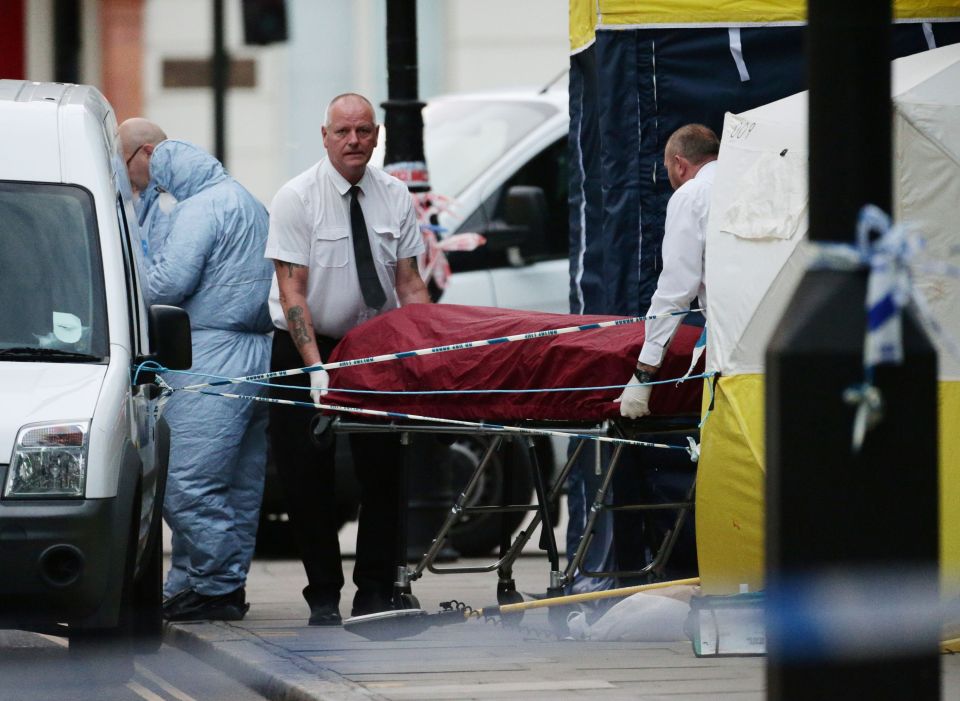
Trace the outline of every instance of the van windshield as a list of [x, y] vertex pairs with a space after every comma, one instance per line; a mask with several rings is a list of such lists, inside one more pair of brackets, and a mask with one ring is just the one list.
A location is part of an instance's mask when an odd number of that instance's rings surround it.
[[0, 336], [0, 361], [100, 361], [108, 355], [107, 317], [97, 228], [91, 193], [77, 186], [0, 181]]
[[473, 100], [440, 99], [430, 102], [424, 113], [424, 143], [432, 190], [449, 197], [455, 197], [517, 143], [558, 112], [557, 107], [541, 102], [514, 100]]

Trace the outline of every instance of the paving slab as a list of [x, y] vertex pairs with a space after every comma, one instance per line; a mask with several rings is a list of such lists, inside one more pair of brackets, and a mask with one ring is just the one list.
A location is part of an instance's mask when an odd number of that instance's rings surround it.
[[[557, 638], [545, 608], [526, 612], [518, 626], [473, 620], [432, 628], [400, 640], [370, 641], [342, 628], [307, 627], [308, 608], [300, 593], [306, 581], [299, 561], [255, 560], [248, 582], [247, 597], [252, 606], [244, 622], [168, 625], [168, 641], [199, 656], [276, 701], [312, 701], [316, 699], [522, 699], [581, 699], [665, 701], [756, 701], [765, 697], [765, 657], [696, 658], [689, 641], [662, 643], [573, 641]], [[427, 574], [413, 584], [414, 593], [428, 612], [437, 612], [441, 601], [456, 599], [477, 608], [497, 602], [495, 573]], [[549, 568], [545, 557], [523, 556], [517, 560], [514, 573], [519, 591], [536, 593], [545, 589]], [[942, 657], [944, 699], [960, 698], [960, 655]], [[354, 591], [351, 583], [352, 561], [347, 558], [341, 612], [347, 615]], [[471, 560], [458, 563], [475, 566], [483, 563]]]

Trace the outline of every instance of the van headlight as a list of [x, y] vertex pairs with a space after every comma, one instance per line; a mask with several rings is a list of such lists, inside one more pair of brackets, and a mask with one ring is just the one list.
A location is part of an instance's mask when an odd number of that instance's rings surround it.
[[75, 421], [66, 423], [34, 424], [21, 428], [18, 434], [3, 493], [5, 498], [51, 498], [80, 497], [84, 495], [87, 460], [89, 421]]

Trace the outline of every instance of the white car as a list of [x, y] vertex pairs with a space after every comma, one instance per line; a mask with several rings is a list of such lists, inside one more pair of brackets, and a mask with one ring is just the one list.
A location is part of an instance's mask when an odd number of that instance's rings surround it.
[[[564, 313], [569, 313], [569, 223], [567, 167], [568, 99], [566, 84], [554, 84], [542, 89], [534, 89], [448, 95], [430, 99], [424, 110], [424, 147], [432, 192], [450, 203], [440, 214], [438, 223], [445, 231], [441, 236], [470, 232], [483, 233], [488, 243], [473, 251], [448, 253], [453, 275], [439, 300], [443, 302]], [[382, 163], [384, 138], [373, 158], [376, 165]], [[535, 188], [541, 189], [543, 196], [540, 201]]]
[[142, 650], [157, 649], [161, 638], [161, 512], [168, 453], [168, 428], [158, 416], [159, 393], [150, 372], [137, 372], [142, 362], [152, 359], [172, 369], [187, 369], [191, 363], [189, 318], [175, 307], [144, 307], [138, 266], [139, 236], [112, 108], [94, 87], [0, 80], [0, 278], [0, 511], [0, 627], [69, 635], [71, 650], [99, 650], [104, 642]]

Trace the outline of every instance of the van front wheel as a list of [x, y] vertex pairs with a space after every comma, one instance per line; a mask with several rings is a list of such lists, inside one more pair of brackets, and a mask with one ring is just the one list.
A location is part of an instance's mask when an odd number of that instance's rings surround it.
[[139, 518], [133, 518], [128, 543], [118, 622], [116, 627], [99, 629], [81, 629], [69, 632], [69, 645], [71, 654], [80, 657], [109, 655], [117, 664], [111, 675], [115, 678], [128, 678], [133, 674], [132, 654], [156, 652], [161, 645], [163, 632], [162, 607], [162, 571], [163, 567], [161, 521], [157, 517], [151, 527], [151, 534], [139, 577], [136, 576], [136, 558], [139, 530]]
[[151, 534], [151, 544], [144, 554], [145, 560], [141, 569], [140, 577], [134, 582], [129, 613], [131, 617], [134, 651], [140, 654], [157, 652], [161, 646], [163, 635], [162, 602], [162, 577], [163, 565], [161, 532]]

